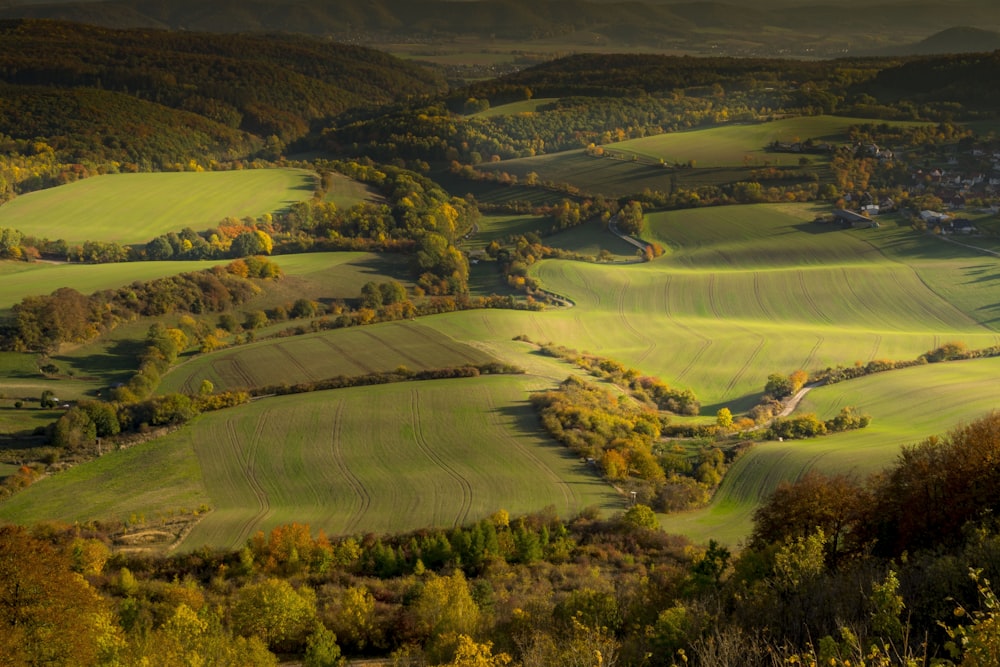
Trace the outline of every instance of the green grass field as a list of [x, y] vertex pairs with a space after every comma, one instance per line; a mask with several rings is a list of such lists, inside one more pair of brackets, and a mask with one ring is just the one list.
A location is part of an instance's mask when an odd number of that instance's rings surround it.
[[525, 396], [538, 380], [522, 376], [494, 376], [481, 378], [398, 384], [267, 399], [236, 409], [210, 414], [166, 438], [107, 456], [44, 480], [0, 506], [0, 519], [31, 522], [50, 517], [69, 522], [97, 515], [125, 519], [133, 515], [195, 508], [205, 502], [213, 508], [184, 541], [185, 550], [203, 545], [238, 548], [253, 532], [296, 520], [331, 534], [395, 531], [431, 526], [450, 526], [476, 520], [502, 508], [516, 515], [552, 505], [561, 516], [571, 516], [588, 505], [610, 510], [621, 508], [621, 500], [588, 466], [542, 435]]
[[871, 425], [863, 430], [814, 439], [764, 443], [757, 446], [733, 465], [709, 508], [666, 517], [660, 522], [667, 531], [684, 533], [696, 541], [719, 540], [734, 546], [747, 537], [754, 509], [783, 481], [793, 481], [812, 468], [833, 474], [851, 474], [861, 479], [892, 464], [896, 459], [902, 446], [917, 443], [932, 435], [942, 435], [961, 422], [969, 422], [1000, 407], [1000, 359], [992, 358], [921, 366], [874, 375], [812, 390], [799, 406], [799, 412], [812, 412], [825, 419], [832, 417], [844, 406], [854, 406], [873, 417]]
[[264, 386], [285, 383], [291, 384], [316, 381], [341, 375], [354, 376], [375, 372], [391, 371], [403, 365], [413, 371], [490, 362], [492, 357], [470, 346], [443, 336], [417, 322], [401, 321], [263, 341], [198, 356], [177, 366], [165, 376], [160, 386], [160, 392], [196, 393], [203, 380], [210, 380], [217, 391]]
[[159, 235], [189, 227], [201, 231], [214, 226], [227, 217], [255, 217], [285, 208], [295, 202], [310, 198], [315, 188], [315, 173], [298, 169], [262, 169], [221, 172], [200, 172], [119, 174], [85, 179], [71, 184], [24, 195], [0, 207], [0, 226], [18, 229], [25, 234], [52, 239], [63, 239], [72, 245], [88, 240], [113, 241], [125, 244], [142, 244]]

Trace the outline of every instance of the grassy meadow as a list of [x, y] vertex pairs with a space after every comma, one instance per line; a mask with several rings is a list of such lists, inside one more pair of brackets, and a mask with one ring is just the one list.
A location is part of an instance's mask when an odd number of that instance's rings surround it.
[[567, 517], [590, 505], [613, 511], [622, 501], [588, 466], [548, 439], [540, 430], [525, 396], [539, 381], [528, 376], [495, 376], [359, 388], [266, 399], [235, 409], [204, 415], [192, 424], [157, 441], [106, 455], [97, 461], [45, 479], [0, 506], [0, 520], [36, 521], [48, 517], [73, 522], [97, 515], [124, 519], [141, 514], [149, 520], [167, 511], [193, 510], [205, 502], [213, 508], [182, 543], [185, 550], [203, 545], [238, 548], [253, 532], [296, 520], [333, 534], [396, 531], [431, 526], [450, 526], [474, 520], [503, 508], [516, 515], [551, 505]]
[[214, 226], [227, 217], [254, 217], [286, 208], [291, 204], [309, 198], [317, 186], [314, 172], [300, 169], [261, 169], [236, 171], [117, 174], [85, 179], [67, 185], [31, 193], [17, 198], [0, 207], [0, 226], [18, 229], [25, 234], [52, 239], [63, 239], [73, 245], [88, 240], [112, 241], [124, 244], [142, 244], [159, 235], [187, 227], [200, 231]]

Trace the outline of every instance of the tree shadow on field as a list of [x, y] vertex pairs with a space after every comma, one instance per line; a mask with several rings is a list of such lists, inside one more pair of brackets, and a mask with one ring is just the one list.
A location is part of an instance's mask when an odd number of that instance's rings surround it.
[[138, 365], [138, 356], [143, 352], [145, 345], [144, 340], [118, 340], [110, 343], [104, 347], [101, 353], [88, 354], [84, 356], [73, 356], [59, 355], [52, 357], [72, 368], [79, 379], [98, 379], [109, 385], [127, 381]]
[[536, 438], [542, 446], [552, 448], [563, 458], [583, 463], [580, 457], [567, 447], [550, 436], [542, 427], [539, 420], [539, 415], [529, 401], [522, 401], [515, 403], [496, 407], [494, 410], [505, 418], [505, 424], [509, 424], [514, 436], [524, 436]]
[[839, 232], [843, 232], [849, 229], [838, 223], [832, 222], [826, 222], [822, 223], [816, 222], [804, 222], [792, 226], [792, 228], [798, 231], [816, 235]]

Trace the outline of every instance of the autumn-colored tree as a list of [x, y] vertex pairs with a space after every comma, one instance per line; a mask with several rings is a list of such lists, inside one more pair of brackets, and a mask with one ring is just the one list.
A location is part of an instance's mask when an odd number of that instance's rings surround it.
[[121, 647], [120, 633], [106, 604], [83, 578], [73, 570], [69, 557], [58, 551], [50, 544], [33, 537], [20, 526], [2, 526], [0, 530], [0, 626], [0, 665], [92, 665]]

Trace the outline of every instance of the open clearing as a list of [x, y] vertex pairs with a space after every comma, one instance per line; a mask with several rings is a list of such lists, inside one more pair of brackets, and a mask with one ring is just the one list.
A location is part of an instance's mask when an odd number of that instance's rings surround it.
[[76, 244], [89, 240], [118, 242], [124, 244], [142, 244], [161, 234], [189, 227], [200, 231], [216, 226], [227, 217], [254, 217], [283, 209], [296, 202], [308, 199], [316, 188], [316, 174], [302, 169], [261, 169], [240, 171], [118, 174], [84, 179], [67, 185], [27, 194], [0, 206], [0, 226], [18, 229], [25, 234]]
[[586, 465], [540, 431], [526, 395], [539, 381], [526, 376], [492, 376], [479, 378], [396, 384], [265, 399], [246, 406], [201, 416], [195, 423], [160, 440], [116, 453], [44, 480], [0, 506], [0, 518], [31, 522], [45, 518], [72, 521], [97, 516], [125, 518], [140, 513], [152, 518], [157, 511], [193, 509], [205, 502], [213, 508], [185, 540], [183, 549], [209, 546], [239, 548], [252, 533], [296, 520], [333, 534], [396, 531], [431, 526], [449, 526], [474, 521], [502, 508], [516, 515], [551, 505], [564, 517], [592, 505], [607, 510], [620, 509], [622, 500]]

